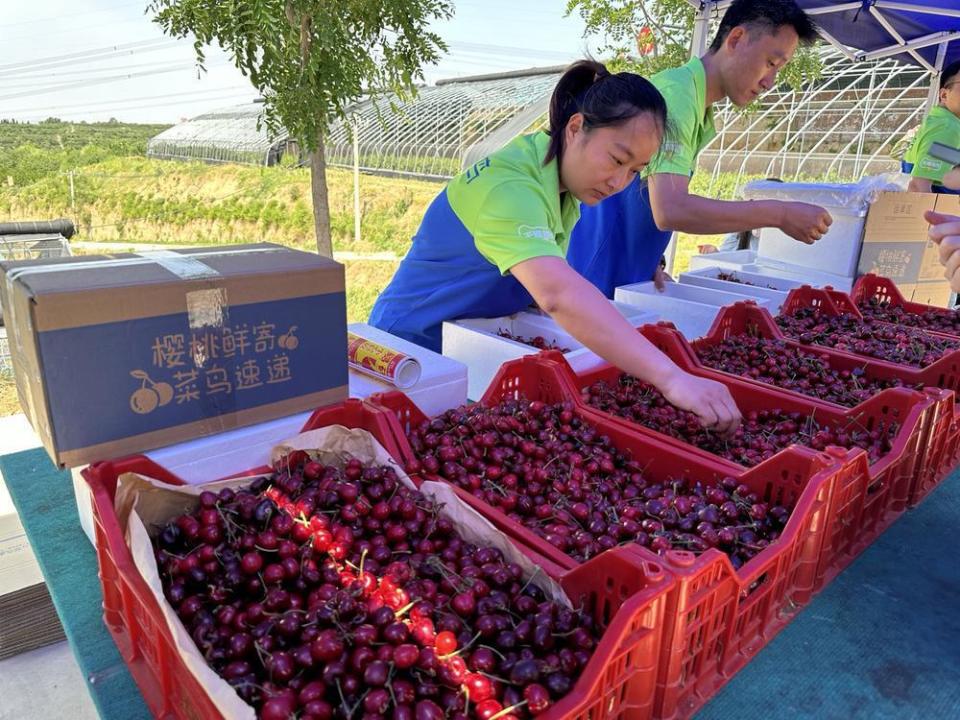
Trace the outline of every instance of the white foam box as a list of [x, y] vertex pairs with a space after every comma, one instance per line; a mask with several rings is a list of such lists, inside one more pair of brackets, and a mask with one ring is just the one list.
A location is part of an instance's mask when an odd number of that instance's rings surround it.
[[[237, 474], [253, 468], [269, 464], [271, 451], [274, 446], [300, 432], [312, 413], [306, 412], [177, 444], [149, 451], [143, 454], [190, 485], [194, 485]], [[88, 486], [80, 473], [86, 466], [71, 469], [80, 523], [88, 538], [94, 543], [92, 500]]]
[[731, 270], [740, 270], [745, 266], [757, 263], [757, 255], [755, 250], [738, 250], [736, 251], [728, 251], [706, 254], [691, 255], [689, 262], [689, 270], [693, 271], [709, 267], [716, 267]]
[[[601, 359], [566, 332], [549, 316], [533, 311], [525, 311], [509, 316], [494, 318], [463, 319], [443, 324], [443, 354], [468, 365], [468, 396], [473, 400], [480, 399], [504, 362], [539, 352], [535, 347], [499, 336], [499, 331], [503, 330], [515, 336], [530, 338], [541, 336], [547, 343], [569, 349], [563, 356], [576, 371], [586, 370], [601, 363]], [[612, 303], [630, 323], [637, 327], [658, 320], [656, 312], [626, 304]]]
[[857, 184], [771, 183], [755, 183], [744, 188], [744, 197], [751, 199], [774, 199], [810, 203], [824, 208], [832, 215], [832, 222], [827, 233], [818, 241], [810, 245], [795, 240], [777, 228], [761, 228], [757, 252], [758, 262], [764, 265], [766, 260], [823, 271], [842, 276], [855, 277], [861, 248], [869, 203], [864, 188]]
[[[403, 391], [429, 418], [466, 403], [468, 396], [468, 366], [456, 359], [436, 353], [391, 334], [363, 323], [357, 323], [347, 326], [350, 332], [415, 358], [421, 365], [421, 377], [415, 385]], [[376, 393], [393, 391], [397, 388], [391, 384], [350, 368], [349, 375], [349, 393], [351, 397], [364, 398]]]
[[659, 313], [661, 320], [672, 322], [688, 339], [695, 339], [707, 333], [721, 307], [745, 300], [755, 300], [759, 306], [770, 309], [771, 300], [758, 300], [738, 292], [726, 292], [708, 288], [669, 282], [665, 284], [663, 291], [658, 290], [652, 281], [618, 287], [615, 291], [615, 300]]
[[[769, 310], [776, 314], [786, 300], [791, 289], [804, 283], [798, 281], [766, 276], [761, 274], [715, 267], [710, 267], [683, 273], [679, 277], [679, 282], [683, 285], [690, 285], [743, 294], [758, 301], [768, 299], [771, 303]], [[718, 277], [721, 273], [731, 275], [742, 282], [721, 279]]]
[[797, 283], [796, 286], [807, 285], [819, 288], [829, 287], [848, 293], [852, 288], [856, 278], [844, 276], [786, 263], [777, 263], [769, 259], [752, 264], [745, 265], [740, 269], [744, 272]]
[[[655, 312], [627, 304], [614, 301], [610, 301], [614, 308], [635, 327], [639, 327], [645, 324], [654, 323], [658, 321], [659, 317]], [[532, 306], [530, 309], [523, 312], [524, 317], [528, 315], [534, 318], [540, 317], [544, 319], [544, 327], [550, 330], [558, 330], [560, 329], [556, 322], [546, 313], [540, 309]]]

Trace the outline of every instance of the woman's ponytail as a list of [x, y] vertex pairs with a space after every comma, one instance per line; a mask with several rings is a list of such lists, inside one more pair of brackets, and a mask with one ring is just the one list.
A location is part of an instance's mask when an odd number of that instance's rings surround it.
[[550, 103], [548, 133], [551, 138], [544, 164], [562, 156], [564, 132], [571, 117], [578, 112], [584, 114], [584, 126], [587, 130], [600, 127], [619, 125], [642, 113], [652, 113], [662, 134], [666, 128], [667, 118], [666, 104], [661, 94], [649, 81], [638, 75], [626, 72], [611, 74], [602, 63], [586, 59], [575, 62], [563, 73], [554, 90]]

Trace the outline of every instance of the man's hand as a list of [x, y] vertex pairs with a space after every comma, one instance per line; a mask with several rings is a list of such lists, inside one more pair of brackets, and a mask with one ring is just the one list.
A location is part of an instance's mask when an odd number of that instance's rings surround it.
[[939, 258], [945, 269], [944, 276], [949, 282], [953, 292], [960, 292], [960, 217], [928, 211], [924, 213], [925, 220], [931, 224], [929, 231], [929, 238], [939, 245]]
[[707, 254], [713, 254], [719, 252], [718, 248], [714, 245], [710, 244], [702, 244], [697, 246], [698, 252], [700, 255]]
[[656, 288], [660, 293], [664, 291], [667, 282], [674, 282], [673, 278], [665, 271], [665, 269], [658, 265], [655, 272], [653, 280]]
[[799, 202], [783, 202], [781, 210], [782, 214], [781, 221], [778, 226], [783, 232], [796, 240], [808, 244], [812, 244], [821, 239], [827, 232], [832, 222], [832, 217], [824, 208], [811, 204]]

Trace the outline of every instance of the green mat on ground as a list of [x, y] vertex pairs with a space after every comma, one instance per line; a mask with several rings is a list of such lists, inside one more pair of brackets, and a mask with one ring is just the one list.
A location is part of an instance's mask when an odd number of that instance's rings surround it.
[[916, 508], [907, 512], [859, 558], [839, 576], [696, 716], [698, 720], [729, 720], [807, 718], [822, 720], [960, 720], [960, 560], [957, 556], [958, 511], [960, 507], [960, 472], [955, 472]]
[[[842, 574], [698, 714], [697, 720], [782, 720], [804, 718], [848, 720], [944, 720], [960, 718], [960, 560], [956, 559], [957, 510], [960, 506], [960, 473], [955, 473], [918, 508], [907, 513], [856, 562]], [[38, 449], [0, 457], [0, 467], [48, 583], [67, 635], [102, 718], [132, 720], [149, 715], [102, 621], [100, 590], [95, 555], [78, 522], [70, 474], [55, 469], [44, 452]]]
[[[0, 457], [0, 469], [42, 571], [66, 635], [100, 716], [107, 719], [132, 720], [151, 717], [102, 619], [102, 596], [95, 552], [79, 523], [71, 476], [68, 471], [58, 471], [43, 450], [35, 449]], [[62, 717], [70, 716], [70, 708], [62, 708]]]

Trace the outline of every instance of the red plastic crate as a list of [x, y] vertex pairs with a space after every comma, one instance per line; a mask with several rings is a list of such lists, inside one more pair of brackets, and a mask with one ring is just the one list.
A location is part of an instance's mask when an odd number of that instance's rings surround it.
[[[709, 699], [773, 637], [822, 586], [821, 575], [826, 572], [822, 546], [837, 524], [829, 514], [841, 467], [835, 457], [796, 446], [755, 468], [730, 467], [714, 458], [667, 446], [653, 436], [639, 434], [578, 406], [577, 412], [587, 421], [600, 427], [619, 450], [642, 459], [647, 477], [662, 479], [684, 475], [712, 484], [731, 474], [769, 501], [796, 505], [782, 539], [736, 571], [725, 553], [715, 549], [698, 556], [677, 550], [660, 559], [678, 580], [667, 613], [669, 629], [660, 668], [658, 718], [688, 717]], [[572, 399], [556, 368], [533, 357], [505, 364], [481, 403], [489, 405], [520, 393], [529, 399], [556, 402]], [[457, 494], [519, 543], [523, 543], [553, 562], [555, 574], [579, 563], [497, 509], [457, 487]], [[428, 419], [404, 394], [396, 392], [370, 398], [396, 415], [398, 439], [408, 459], [414, 456], [406, 440], [406, 431]], [[647, 549], [634, 545], [638, 557], [658, 558]], [[865, 471], [847, 481], [866, 485]], [[851, 457], [864, 455], [858, 450]]]
[[[906, 508], [914, 478], [925, 407], [930, 401], [913, 391], [898, 387], [868, 400], [853, 410], [817, 403], [806, 397], [746, 381], [729, 375], [713, 373], [693, 366], [689, 361], [690, 352], [680, 341], [683, 337], [663, 326], [644, 326], [642, 333], [673, 360], [693, 374], [717, 379], [727, 386], [739, 408], [744, 412], [774, 408], [815, 416], [822, 425], [845, 427], [855, 422], [870, 430], [882, 421], [896, 420], [900, 425], [891, 452], [870, 466], [869, 487], [874, 488], [875, 496], [871, 503], [870, 524], [861, 526], [875, 537], [888, 527]], [[574, 374], [559, 355], [551, 354], [549, 360], [564, 368], [563, 376], [567, 378], [578, 399], [581, 390], [600, 380], [614, 383], [622, 371], [607, 364], [580, 375]], [[667, 442], [716, 459], [732, 468], [741, 466], [653, 431], [612, 414], [596, 411], [601, 415], [643, 433], [651, 433]]]
[[[781, 315], [792, 315], [799, 309], [815, 308], [828, 315], [850, 314], [860, 319], [864, 318], [848, 295], [839, 291], [816, 289], [805, 286], [791, 291], [781, 309]], [[914, 376], [926, 385], [960, 391], [960, 348], [946, 353], [940, 358], [925, 368], [897, 364], [875, 358], [869, 358], [874, 362], [885, 363], [893, 367], [916, 371]], [[925, 332], [933, 336], [956, 341], [958, 337], [917, 329], [920, 332]], [[834, 350], [837, 352], [843, 352], [854, 357], [864, 357], [847, 351]], [[819, 349], [821, 345], [811, 345]]]
[[[679, 359], [681, 348], [691, 364], [685, 367], [708, 373], [715, 373], [725, 378], [738, 377], [743, 381], [769, 388], [773, 386], [755, 379], [726, 373], [703, 365], [698, 358], [699, 352], [737, 335], [746, 335], [778, 340], [801, 352], [814, 353], [827, 359], [831, 367], [837, 370], [863, 370], [867, 378], [886, 380], [895, 379], [909, 385], [921, 384], [916, 378], [916, 373], [905, 374], [903, 366], [852, 354], [826, 347], [805, 345], [784, 336], [768, 312], [751, 303], [737, 303], [721, 310], [707, 335], [690, 343], [675, 331], [674, 357]], [[926, 397], [920, 429], [921, 438], [918, 443], [918, 459], [915, 465], [915, 475], [908, 497], [908, 506], [912, 507], [922, 500], [953, 469], [953, 444], [959, 441], [954, 432], [955, 401], [953, 391], [928, 386], [924, 391]], [[823, 405], [840, 409], [845, 407], [778, 387], [780, 392], [812, 400]], [[851, 409], [855, 412], [863, 411], [862, 405]], [[670, 331], [659, 330], [660, 335]]]
[[[637, 558], [633, 548], [620, 548], [558, 578], [571, 600], [593, 614], [604, 633], [593, 656], [570, 693], [540, 717], [550, 720], [595, 720], [607, 718], [648, 720], [653, 717], [658, 666], [665, 628], [664, 616], [675, 580], [655, 559]], [[173, 475], [143, 456], [110, 462], [96, 463], [82, 471], [92, 493], [97, 554], [104, 600], [104, 619], [152, 714], [159, 718], [218, 720], [223, 717], [183, 663], [156, 600], [138, 572], [123, 537], [113, 504], [118, 479], [125, 472], [136, 472], [173, 484], [183, 484]], [[350, 412], [335, 405], [317, 413], [310, 419], [314, 429], [323, 426], [322, 420], [350, 426]], [[520, 548], [536, 563], [539, 559], [529, 547]], [[391, 437], [378, 435], [385, 448]], [[372, 418], [369, 407], [361, 415]]]
[[[893, 281], [887, 278], [873, 274], [867, 274], [859, 278], [854, 285], [850, 294], [851, 301], [858, 306], [873, 300], [883, 303], [887, 303], [890, 307], [903, 309], [905, 313], [916, 315], [924, 315], [928, 313], [943, 316], [955, 316], [958, 311], [906, 300]], [[943, 330], [927, 330], [930, 332], [954, 338], [960, 337], [960, 333], [953, 333]]]
[[[946, 354], [926, 368], [918, 368], [877, 359], [869, 358], [875, 367], [885, 366], [899, 373], [904, 382], [913, 385], [918, 384], [952, 390], [956, 393], [960, 391], [960, 349]], [[800, 308], [820, 308], [822, 312], [836, 316], [842, 312], [837, 305], [838, 297], [843, 294], [836, 291], [827, 292], [804, 286], [791, 291], [781, 310], [781, 314], [791, 314]], [[945, 453], [949, 460], [948, 467], [939, 473], [941, 480], [960, 463], [960, 423], [953, 422], [955, 430], [950, 432]], [[847, 306], [843, 311], [862, 317], [854, 305], [852, 310]], [[860, 355], [843, 351], [834, 350], [834, 352], [845, 354], [855, 358], [866, 358]], [[932, 335], [956, 340], [954, 336], [936, 333]], [[855, 304], [847, 297], [850, 306]], [[815, 345], [817, 350], [823, 346]], [[920, 493], [918, 499], [924, 494]]]

